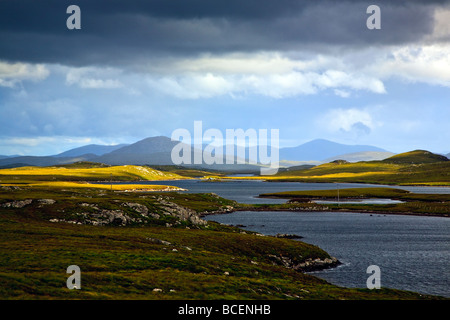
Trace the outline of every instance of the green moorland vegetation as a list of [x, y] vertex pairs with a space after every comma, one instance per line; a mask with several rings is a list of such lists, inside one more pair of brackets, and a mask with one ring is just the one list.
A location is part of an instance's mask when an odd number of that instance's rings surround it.
[[427, 151], [421, 150], [414, 151], [400, 154], [381, 161], [372, 161], [352, 163], [337, 160], [330, 163], [323, 164], [312, 168], [300, 170], [286, 170], [275, 175], [264, 177], [269, 181], [286, 181], [309, 182], [346, 182], [397, 185], [433, 185], [450, 186], [450, 160], [443, 156], [437, 155]]
[[[318, 247], [298, 241], [260, 235], [236, 228], [202, 220], [197, 216], [206, 212], [225, 212], [237, 204], [212, 194], [151, 193], [118, 192], [87, 188], [60, 188], [0, 187], [0, 299], [433, 299], [437, 298], [404, 291], [387, 289], [377, 290], [342, 288], [302, 272], [306, 262], [330, 259], [329, 255]], [[78, 265], [81, 270], [81, 290], [66, 289], [67, 269], [69, 265]]]
[[[41, 168], [21, 168], [0, 170], [0, 283], [0, 299], [377, 299], [433, 299], [437, 298], [404, 291], [388, 289], [374, 290], [337, 287], [303, 272], [311, 269], [333, 266], [338, 262], [318, 247], [298, 241], [267, 236], [203, 220], [200, 216], [211, 213], [224, 213], [239, 209], [241, 205], [213, 194], [185, 194], [174, 192], [125, 192], [121, 189], [110, 189], [107, 183], [95, 185], [87, 181], [132, 180], [180, 178], [176, 173], [163, 172], [146, 167], [125, 166], [115, 167], [86, 163], [79, 163], [70, 166]], [[68, 290], [66, 268], [71, 265], [78, 265], [82, 271], [81, 290]]]

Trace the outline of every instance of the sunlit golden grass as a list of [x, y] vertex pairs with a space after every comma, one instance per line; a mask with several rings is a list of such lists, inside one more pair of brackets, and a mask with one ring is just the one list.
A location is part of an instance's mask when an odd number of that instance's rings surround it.
[[371, 176], [376, 175], [380, 175], [391, 174], [391, 172], [363, 172], [359, 173], [345, 172], [340, 172], [342, 173], [337, 173], [320, 175], [314, 176], [316, 175], [308, 176], [307, 178], [315, 179], [316, 178], [339, 178], [358, 177]]
[[370, 162], [346, 163], [328, 163], [308, 169], [298, 170], [280, 170], [277, 174], [270, 176], [232, 177], [227, 177], [227, 179], [248, 180], [263, 179], [269, 181], [313, 182], [325, 182], [362, 183], [398, 185], [417, 185], [440, 186], [450, 186], [450, 161], [437, 162], [431, 163], [387, 163], [380, 161], [372, 161]]
[[95, 184], [83, 182], [56, 181], [55, 182], [49, 181], [44, 182], [33, 182], [17, 184], [3, 184], [6, 186], [12, 186], [46, 188], [82, 188], [105, 189], [115, 191], [176, 191], [181, 189], [177, 187], [164, 185], [152, 185], [130, 184]]
[[124, 166], [99, 167], [85, 168], [46, 167], [22, 167], [10, 169], [4, 169], [0, 170], [0, 181], [6, 182], [11, 179], [18, 180], [22, 180], [45, 181], [50, 180], [65, 181], [82, 180], [91, 181], [95, 180], [102, 181], [111, 179], [124, 181], [143, 180], [160, 180], [183, 179], [184, 177], [174, 173], [164, 172], [147, 167], [141, 166], [124, 165]]

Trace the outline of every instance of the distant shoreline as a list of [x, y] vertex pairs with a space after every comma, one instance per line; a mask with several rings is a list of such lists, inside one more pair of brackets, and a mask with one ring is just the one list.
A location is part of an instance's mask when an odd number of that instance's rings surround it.
[[303, 213], [312, 212], [334, 212], [339, 213], [337, 212], [360, 213], [366, 214], [389, 215], [406, 215], [410, 216], [431, 217], [442, 217], [449, 218], [450, 215], [446, 214], [432, 213], [422, 213], [422, 214], [411, 212], [406, 212], [384, 211], [376, 211], [356, 209], [355, 210], [349, 209], [341, 209], [335, 210], [337, 209], [323, 210], [312, 210], [308, 208], [299, 209], [279, 208], [263, 208], [250, 207], [248, 208], [237, 208], [233, 211], [229, 212], [224, 212], [224, 214], [229, 213], [241, 211], [269, 211], [292, 212], [305, 212]]

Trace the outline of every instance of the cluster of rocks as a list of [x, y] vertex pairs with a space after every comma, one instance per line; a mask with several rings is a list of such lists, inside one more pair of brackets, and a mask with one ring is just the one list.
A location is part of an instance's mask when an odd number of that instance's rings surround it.
[[[174, 245], [170, 242], [163, 240], [155, 238], [151, 238], [149, 237], [145, 239], [152, 243], [157, 244], [168, 246], [172, 246]], [[187, 246], [182, 246], [180, 247], [186, 250], [191, 251], [193, 249]], [[178, 250], [174, 248], [174, 249], [171, 250], [174, 252], [178, 252]]]
[[31, 204], [33, 200], [31, 199], [27, 199], [25, 200], [21, 200], [13, 201], [5, 203], [2, 204], [1, 207], [8, 208], [22, 208], [26, 206]]
[[294, 211], [328, 211], [329, 209], [329, 207], [323, 206], [310, 206], [306, 207], [307, 206], [303, 207], [292, 207], [287, 210]]
[[291, 257], [272, 255], [268, 255], [271, 260], [276, 264], [280, 264], [287, 268], [292, 269], [303, 272], [321, 270], [325, 269], [332, 268], [342, 263], [335, 257], [327, 258], [322, 259], [318, 258], [315, 259], [309, 258], [299, 263], [294, 262]]
[[200, 214], [193, 210], [179, 205], [173, 202], [160, 198], [158, 201], [162, 205], [163, 209], [167, 214], [178, 218], [182, 221], [188, 221], [197, 226], [206, 225], [208, 222], [200, 218]]
[[[80, 203], [77, 205], [83, 209], [74, 210], [69, 219], [67, 216], [63, 217], [50, 219], [51, 222], [61, 222], [78, 224], [105, 225], [111, 225], [124, 226], [132, 224], [141, 224], [150, 222], [154, 219], [160, 219], [164, 216], [169, 216], [177, 218], [177, 221], [173, 223], [166, 223], [167, 227], [180, 224], [183, 222], [187, 222], [195, 226], [205, 226], [209, 223], [201, 218], [207, 214], [224, 213], [228, 213], [233, 211], [234, 207], [229, 205], [225, 205], [214, 211], [203, 212], [199, 213], [192, 209], [180, 205], [172, 201], [171, 197], [158, 196], [153, 197], [157, 202], [157, 209], [153, 210], [145, 205], [140, 203], [132, 202], [123, 202], [115, 201], [119, 204], [110, 209], [102, 208], [98, 203]], [[38, 204], [38, 207], [55, 204], [56, 201], [52, 199], [40, 199], [38, 200], [27, 199], [11, 201], [1, 204], [0, 207], [9, 208], [22, 208], [33, 203], [33, 201]], [[59, 211], [63, 213], [65, 210]]]
[[50, 219], [49, 222], [57, 223], [60, 222], [68, 223], [73, 224], [77, 224], [81, 225], [82, 223], [78, 221], [62, 219], [52, 218], [54, 219]]
[[[0, 207], [9, 208], [22, 208], [26, 206], [31, 204], [34, 201], [31, 199], [26, 199], [24, 200], [19, 200], [7, 202], [0, 205]], [[52, 199], [38, 199], [37, 202], [39, 205], [40, 206], [47, 205], [51, 205], [55, 203], [56, 201]]]
[[14, 191], [23, 190], [20, 187], [14, 186], [0, 186], [0, 190], [5, 191]]
[[294, 234], [281, 234], [279, 233], [274, 236], [278, 238], [297, 239], [301, 239], [304, 237]]
[[39, 199], [38, 202], [40, 207], [44, 206], [45, 205], [52, 205], [56, 203], [57, 202], [53, 199]]
[[156, 219], [160, 219], [160, 215], [149, 211], [147, 206], [137, 203], [129, 203], [122, 203], [122, 207], [128, 207], [132, 209], [139, 215], [135, 216], [132, 216], [123, 210], [118, 209], [112, 210], [104, 209], [100, 209], [97, 204], [81, 203], [80, 206], [93, 209], [94, 212], [84, 212], [76, 214], [83, 217], [84, 224], [101, 225], [110, 225], [125, 226], [129, 224], [137, 223], [141, 223], [145, 222], [145, 218], [151, 217]]
[[234, 211], [235, 209], [233, 206], [227, 205], [215, 210], [211, 211], [207, 211], [199, 213], [199, 216], [202, 217], [207, 216], [205, 215], [221, 214], [230, 213]]
[[[86, 203], [81, 203], [80, 206], [85, 208], [89, 208], [90, 210], [74, 214], [82, 218], [77, 220], [84, 224], [99, 225], [97, 226], [108, 225], [125, 226], [131, 224], [139, 224], [148, 222], [148, 218], [159, 219], [164, 214], [178, 218], [177, 224], [179, 224], [183, 221], [189, 222], [197, 226], [202, 226], [207, 224], [207, 221], [201, 219], [199, 214], [193, 210], [179, 205], [161, 197], [158, 198], [159, 206], [159, 213], [151, 211], [146, 205], [132, 202], [125, 202], [119, 205], [125, 209], [101, 209], [98, 204]], [[58, 219], [51, 219], [52, 222], [58, 222], [79, 223], [72, 220]], [[131, 208], [135, 213], [134, 215], [124, 208]], [[173, 224], [166, 224], [170, 228]]]
[[103, 209], [95, 213], [81, 213], [86, 218], [86, 222], [93, 225], [111, 225], [124, 226], [128, 224], [135, 223], [141, 223], [142, 221], [141, 219], [133, 218], [128, 215], [121, 210], [107, 210]]
[[289, 200], [288, 199], [287, 203], [311, 203], [313, 202], [309, 199], [305, 198], [294, 198]]
[[155, 238], [149, 238], [151, 237], [145, 239], [151, 242], [151, 243], [158, 244], [167, 245], [171, 245], [171, 243], [167, 241]]
[[131, 208], [144, 217], [152, 217], [156, 219], [160, 219], [160, 215], [156, 213], [150, 212], [147, 207], [147, 206], [137, 203], [124, 203], [121, 205], [126, 206]]
[[337, 258], [333, 257], [329, 258], [321, 259], [320, 258], [312, 259], [310, 258], [305, 261], [302, 263], [293, 266], [293, 269], [297, 270], [308, 271], [321, 270], [334, 267], [340, 264], [340, 263]]

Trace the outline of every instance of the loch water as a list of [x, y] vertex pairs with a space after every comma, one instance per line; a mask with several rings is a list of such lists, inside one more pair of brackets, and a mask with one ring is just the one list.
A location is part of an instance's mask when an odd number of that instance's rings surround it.
[[422, 293], [450, 297], [450, 219], [443, 217], [428, 217], [358, 213], [328, 212], [264, 212], [244, 211], [226, 214], [208, 216], [204, 219], [232, 225], [244, 225], [246, 229], [268, 235], [275, 235], [279, 233], [296, 234], [303, 237], [301, 241], [316, 245], [338, 259], [342, 264], [336, 268], [311, 273], [339, 286], [365, 288], [367, 279], [371, 275], [366, 273], [370, 265], [380, 266], [382, 287], [406, 290]]
[[[205, 220], [213, 220], [224, 224], [245, 225], [247, 229], [269, 235], [280, 233], [298, 234], [303, 237], [302, 241], [318, 246], [340, 260], [342, 264], [335, 268], [311, 273], [334, 284], [347, 287], [365, 288], [367, 279], [371, 275], [366, 273], [368, 265], [377, 265], [381, 269], [381, 287], [408, 290], [421, 293], [450, 297], [450, 219], [445, 217], [423, 217], [417, 216], [332, 212], [236, 212], [228, 214], [206, 216]], [[201, 180], [138, 181], [142, 184], [156, 184], [177, 186], [188, 190], [182, 192], [193, 193], [206, 193], [213, 192], [225, 198], [235, 200], [241, 203], [285, 203], [285, 199], [258, 198], [258, 194], [300, 190], [318, 190], [373, 187], [399, 188], [418, 193], [431, 193], [450, 194], [450, 187], [390, 186], [350, 183], [309, 183], [287, 182], [266, 182], [259, 180], [240, 180], [205, 182]]]

